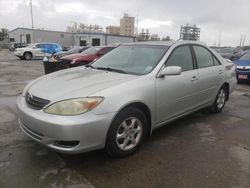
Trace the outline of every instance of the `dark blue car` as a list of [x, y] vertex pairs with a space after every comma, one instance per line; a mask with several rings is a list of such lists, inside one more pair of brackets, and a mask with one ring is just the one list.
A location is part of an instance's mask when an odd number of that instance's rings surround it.
[[237, 68], [237, 79], [238, 81], [243, 80], [250, 81], [250, 53], [247, 53], [244, 55], [239, 59], [233, 62], [236, 64]]

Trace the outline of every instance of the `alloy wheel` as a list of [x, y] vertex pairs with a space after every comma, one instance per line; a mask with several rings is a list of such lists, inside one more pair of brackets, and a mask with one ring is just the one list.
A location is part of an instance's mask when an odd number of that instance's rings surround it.
[[122, 122], [117, 130], [116, 137], [116, 141], [117, 145], [121, 150], [125, 151], [130, 150], [137, 146], [141, 139], [143, 130], [141, 121], [138, 118], [134, 117], [129, 117]]

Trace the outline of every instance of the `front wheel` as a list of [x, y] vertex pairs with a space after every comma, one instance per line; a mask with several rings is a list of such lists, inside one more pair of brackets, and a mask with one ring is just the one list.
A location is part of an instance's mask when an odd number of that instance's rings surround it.
[[129, 155], [135, 152], [146, 137], [148, 125], [147, 119], [143, 112], [140, 110], [136, 108], [132, 107], [128, 107], [128, 108], [123, 109], [115, 118], [111, 125], [107, 136], [106, 145], [106, 150], [109, 155], [115, 157], [121, 157]]
[[224, 86], [222, 87], [221, 87], [216, 97], [212, 107], [211, 106], [211, 111], [215, 113], [221, 112], [226, 102], [226, 99], [227, 91]]

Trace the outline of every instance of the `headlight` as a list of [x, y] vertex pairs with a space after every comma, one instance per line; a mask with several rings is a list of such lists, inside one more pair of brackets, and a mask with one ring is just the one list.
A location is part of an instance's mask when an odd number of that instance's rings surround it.
[[78, 115], [89, 111], [93, 109], [102, 102], [104, 98], [102, 97], [88, 97], [86, 98], [82, 98], [70, 99], [58, 102], [55, 103], [47, 107], [44, 111], [45, 112], [50, 114], [71, 116], [76, 115]]

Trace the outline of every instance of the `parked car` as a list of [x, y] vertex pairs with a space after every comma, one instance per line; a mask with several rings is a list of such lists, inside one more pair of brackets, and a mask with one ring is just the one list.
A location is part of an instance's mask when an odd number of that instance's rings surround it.
[[62, 51], [62, 49], [60, 45], [56, 43], [48, 43], [42, 42], [44, 43], [37, 43], [31, 44], [28, 46], [24, 48], [19, 48], [15, 49], [14, 54], [15, 55], [21, 59], [31, 60], [33, 58], [43, 58], [45, 53], [50, 53], [50, 54]]
[[203, 108], [210, 108], [212, 112], [221, 112], [230, 94], [235, 89], [236, 81], [235, 65], [228, 62], [219, 55], [213, 52], [207, 47], [199, 42], [190, 41], [164, 42], [156, 42], [134, 43], [121, 45], [89, 65], [56, 72], [39, 78], [28, 84], [17, 101], [19, 124], [22, 130], [35, 141], [55, 150], [66, 153], [79, 153], [104, 148], [112, 156], [125, 156], [135, 152], [147, 136], [151, 135], [152, 131], [166, 124]]
[[244, 53], [244, 51], [240, 48], [214, 48], [221, 56], [227, 59], [233, 60], [232, 61], [240, 58]]
[[61, 58], [60, 62], [64, 68], [76, 67], [77, 66], [85, 65], [89, 63], [107, 53], [115, 48], [115, 46], [94, 46], [96, 47], [91, 47], [85, 50], [81, 53], [69, 55], [65, 56]]
[[76, 46], [72, 48], [67, 51], [61, 51], [53, 54], [54, 57], [59, 59], [63, 57], [64, 56], [74, 54], [80, 53], [84, 51], [90, 47], [82, 46]]
[[239, 59], [233, 62], [236, 64], [237, 68], [237, 77], [238, 81], [244, 80], [246, 81], [250, 81], [250, 53], [247, 53], [244, 55]]
[[13, 51], [17, 48], [21, 48], [26, 47], [29, 45], [25, 43], [21, 43], [11, 42], [9, 44], [9, 51]]

